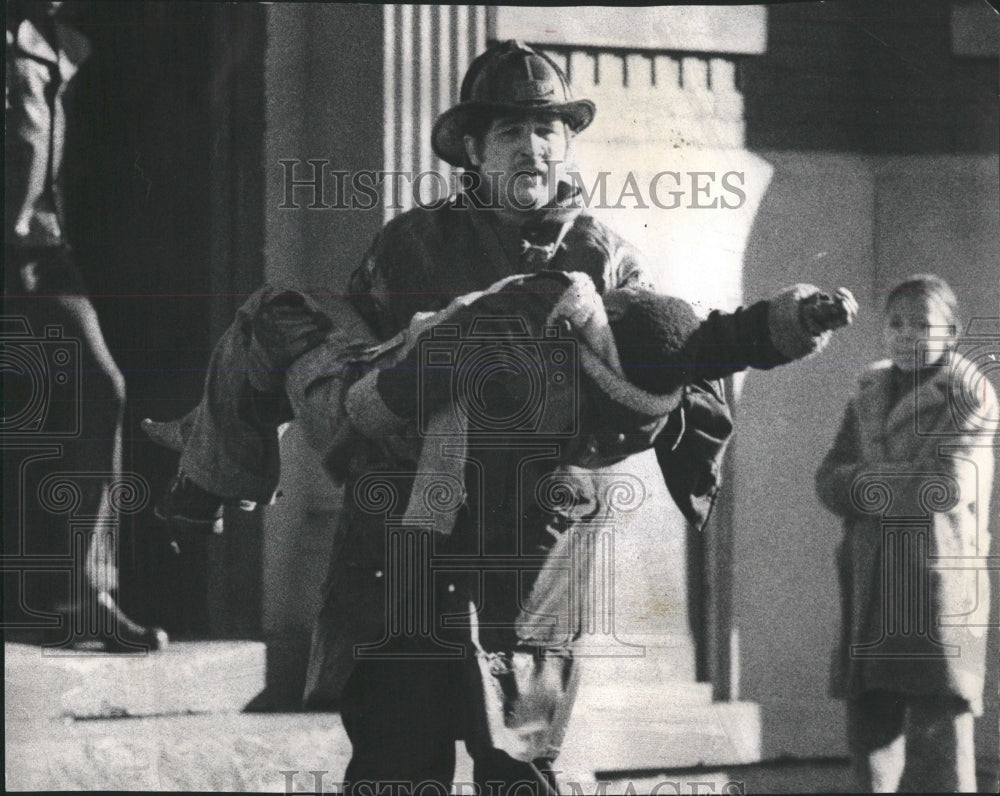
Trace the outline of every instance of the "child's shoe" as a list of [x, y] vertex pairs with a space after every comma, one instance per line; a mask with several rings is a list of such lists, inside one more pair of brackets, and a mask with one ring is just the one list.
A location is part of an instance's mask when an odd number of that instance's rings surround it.
[[189, 525], [202, 526], [208, 531], [215, 525], [220, 516], [225, 499], [201, 488], [182, 472], [178, 472], [169, 485], [166, 493], [154, 508], [155, 517], [168, 523], [179, 522]]

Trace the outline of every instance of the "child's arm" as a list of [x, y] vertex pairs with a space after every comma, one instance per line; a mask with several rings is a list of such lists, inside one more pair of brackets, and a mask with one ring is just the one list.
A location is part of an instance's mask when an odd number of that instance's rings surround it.
[[713, 312], [690, 337], [680, 357], [689, 378], [720, 379], [749, 368], [770, 369], [819, 352], [828, 344], [832, 331], [852, 323], [859, 307], [849, 290], [841, 288], [831, 297], [812, 285], [799, 284], [787, 289], [770, 300], [759, 302], [731, 313]]
[[774, 346], [771, 324], [783, 321], [794, 333], [786, 340], [800, 343], [788, 353], [802, 355], [819, 349], [832, 329], [852, 322], [858, 306], [848, 290], [839, 291], [831, 301], [818, 301], [819, 291], [813, 289], [787, 291], [772, 302], [762, 302], [730, 315], [715, 313], [699, 327], [682, 362], [695, 363], [686, 374], [688, 382], [679, 412], [683, 412], [683, 428], [679, 438], [667, 428], [655, 440], [654, 447], [659, 465], [670, 494], [687, 519], [697, 528], [704, 527], [721, 485], [721, 464], [732, 430], [732, 418], [723, 396], [721, 383], [708, 380], [725, 377], [748, 367], [772, 367], [794, 359]]
[[851, 493], [852, 486], [861, 470], [868, 466], [862, 463], [861, 445], [858, 420], [855, 405], [853, 401], [846, 408], [841, 425], [834, 443], [816, 472], [815, 479], [817, 494], [822, 504], [833, 513], [843, 517], [859, 512], [852, 510]]

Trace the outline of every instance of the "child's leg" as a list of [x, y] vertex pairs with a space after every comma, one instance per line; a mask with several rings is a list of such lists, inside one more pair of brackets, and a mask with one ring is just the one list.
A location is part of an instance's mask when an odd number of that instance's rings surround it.
[[292, 411], [284, 392], [284, 374], [289, 365], [305, 352], [322, 342], [332, 325], [331, 319], [311, 305], [302, 294], [266, 288], [247, 301], [238, 311], [237, 318], [215, 346], [205, 382], [204, 398], [196, 411], [179, 468], [202, 488], [227, 498], [267, 502], [276, 488], [279, 474], [278, 426], [292, 419]]
[[920, 792], [974, 792], [976, 787], [974, 740], [974, 723], [969, 704], [964, 699], [948, 696], [918, 696], [907, 699], [909, 708], [906, 729], [906, 773], [901, 790]]
[[156, 515], [160, 520], [211, 527], [220, 515], [220, 508], [229, 492], [226, 481], [233, 468], [226, 455], [227, 446], [226, 435], [238, 430], [238, 400], [244, 388], [246, 366], [246, 346], [236, 322], [221, 337], [212, 352], [202, 398], [198, 405], [185, 416], [176, 420], [159, 422], [146, 418], [141, 426], [152, 440], [181, 454], [178, 472], [169, 485], [166, 493], [156, 504]]
[[860, 699], [848, 701], [847, 715], [848, 733], [848, 742], [857, 787], [860, 792], [896, 792], [902, 776], [905, 760], [905, 739], [903, 735], [906, 703], [904, 695], [889, 692], [880, 691], [865, 693]]
[[207, 370], [203, 398], [191, 417], [191, 424], [180, 459], [180, 470], [202, 489], [226, 498], [244, 498], [266, 502], [276, 486], [278, 468], [277, 423], [264, 422], [254, 414], [255, 399], [251, 378], [256, 365], [251, 356], [246, 334], [239, 319], [220, 337], [213, 351]]
[[179, 472], [156, 509], [161, 518], [211, 525], [220, 503], [243, 499], [267, 503], [277, 484], [279, 465], [277, 428], [291, 418], [291, 411], [283, 392], [284, 370], [294, 358], [323, 339], [332, 322], [328, 317], [310, 307], [299, 293], [277, 293], [267, 288], [253, 294], [237, 313], [237, 318], [215, 344], [207, 371], [202, 401], [183, 419], [168, 423], [145, 422], [143, 426], [154, 440], [181, 452]]

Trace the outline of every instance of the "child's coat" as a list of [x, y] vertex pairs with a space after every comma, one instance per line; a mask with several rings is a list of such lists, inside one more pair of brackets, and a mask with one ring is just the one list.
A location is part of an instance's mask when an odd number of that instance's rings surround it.
[[996, 394], [984, 375], [969, 361], [956, 354], [891, 407], [892, 366], [888, 361], [877, 363], [861, 374], [859, 394], [849, 403], [837, 439], [816, 474], [818, 495], [825, 506], [844, 519], [845, 537], [837, 552], [842, 605], [842, 635], [833, 660], [832, 695], [854, 699], [873, 689], [919, 694], [946, 694], [964, 697], [977, 715], [981, 712], [989, 609], [988, 532], [998, 410]]

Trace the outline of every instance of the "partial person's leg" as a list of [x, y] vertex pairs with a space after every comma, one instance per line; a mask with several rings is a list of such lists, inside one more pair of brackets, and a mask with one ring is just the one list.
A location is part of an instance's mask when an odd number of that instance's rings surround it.
[[449, 790], [454, 776], [456, 739], [454, 716], [458, 708], [449, 696], [449, 662], [400, 659], [359, 661], [344, 689], [341, 707], [341, 717], [352, 745], [352, 756], [344, 776], [349, 792], [364, 792], [365, 782], [406, 782], [412, 787], [427, 781], [439, 783]]
[[552, 761], [547, 759], [536, 759], [530, 763], [518, 760], [493, 745], [484, 710], [481, 676], [476, 665], [465, 667], [465, 676], [470, 684], [470, 698], [478, 709], [470, 712], [467, 717], [468, 724], [464, 732], [466, 748], [473, 761], [473, 780], [478, 793], [494, 796], [554, 796], [559, 793], [557, 780], [552, 768]]
[[857, 788], [861, 792], [884, 793], [896, 792], [904, 770], [905, 756], [904, 720], [906, 703], [903, 695], [890, 692], [877, 691], [864, 693], [859, 699], [847, 701], [848, 744]]
[[117, 557], [119, 541], [119, 521], [117, 498], [130, 491], [120, 482], [122, 474], [122, 446], [125, 399], [125, 381], [105, 342], [94, 306], [85, 296], [61, 295], [52, 299], [66, 335], [80, 342], [81, 401], [79, 437], [66, 444], [67, 465], [85, 475], [94, 476], [82, 479], [80, 515], [95, 517], [89, 536], [84, 565], [82, 591], [70, 597], [72, 609], [83, 612], [83, 631], [95, 630], [110, 649], [135, 650], [136, 646], [157, 649], [167, 644], [167, 635], [160, 629], [142, 627], [129, 618], [120, 608], [112, 595], [118, 585]]
[[[244, 417], [244, 410], [254, 404], [249, 399], [247, 344], [241, 324], [238, 320], [229, 326], [214, 346], [207, 368], [202, 398], [194, 409], [178, 420], [158, 422], [147, 418], [142, 423], [143, 431], [157, 442], [180, 453], [178, 472], [154, 507], [157, 518], [166, 522], [209, 529], [221, 522], [223, 504], [238, 505], [237, 496], [266, 502], [276, 486], [278, 473], [277, 424], [263, 428]], [[262, 478], [270, 479], [266, 486], [261, 484]]]
[[906, 726], [906, 768], [901, 789], [916, 792], [975, 792], [977, 787], [974, 745], [974, 720], [968, 701], [950, 696], [916, 696], [908, 699], [909, 708]]
[[266, 503], [271, 499], [279, 478], [278, 427], [293, 418], [293, 410], [285, 394], [285, 372], [290, 363], [323, 340], [333, 321], [308, 306], [303, 295], [291, 292], [276, 294], [266, 287], [250, 296], [237, 312], [237, 317], [215, 344], [207, 369], [202, 398], [197, 407], [180, 420], [163, 422], [146, 419], [141, 426], [152, 439], [181, 453], [178, 472], [155, 509], [160, 520], [212, 527], [223, 504]]
[[104, 340], [96, 312], [87, 297], [66, 295], [53, 298], [60, 308], [66, 335], [80, 341], [81, 359], [80, 365], [81, 377], [80, 437], [67, 445], [67, 458], [72, 467], [99, 476], [82, 484], [84, 505], [79, 513], [97, 518], [87, 554], [86, 574], [88, 585], [99, 591], [110, 591], [117, 588], [117, 572], [113, 558], [117, 540], [115, 533], [117, 522], [108, 492], [109, 486], [122, 474], [122, 444], [125, 397], [125, 381]]
[[552, 770], [550, 761], [540, 759], [529, 763], [516, 760], [500, 750], [493, 748], [477, 748], [467, 744], [467, 748], [474, 761], [473, 778], [479, 793], [494, 796], [555, 796], [559, 793], [555, 775]]

